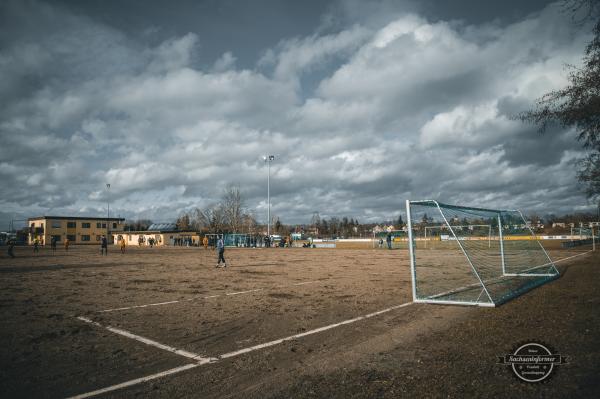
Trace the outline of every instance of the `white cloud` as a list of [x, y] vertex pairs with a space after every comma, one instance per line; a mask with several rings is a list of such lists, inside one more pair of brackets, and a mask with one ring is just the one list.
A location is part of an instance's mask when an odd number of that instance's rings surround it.
[[[273, 208], [284, 222], [305, 222], [316, 209], [331, 216], [343, 212], [360, 220], [390, 218], [404, 198], [434, 197], [450, 202], [502, 207], [526, 207], [559, 211], [586, 200], [575, 188], [573, 160], [580, 152], [571, 135], [548, 135], [538, 147], [533, 130], [509, 119], [510, 113], [525, 107], [541, 94], [565, 84], [564, 63], [577, 63], [589, 35], [569, 25], [566, 17], [551, 7], [511, 25], [468, 26], [446, 21], [433, 22], [415, 13], [366, 15], [336, 32], [283, 39], [260, 58], [255, 69], [238, 68], [235, 52], [223, 51], [218, 59], [196, 62], [201, 50], [198, 37], [192, 33], [173, 37], [155, 45], [143, 44], [109, 27], [56, 9], [51, 20], [34, 12], [29, 18], [43, 20], [48, 27], [0, 51], [1, 93], [11, 99], [1, 111], [0, 202], [7, 210], [39, 213], [43, 209], [90, 212], [102, 208], [107, 194], [102, 187], [109, 180], [116, 212], [150, 218], [167, 218], [195, 205], [203, 206], [219, 197], [226, 184], [237, 183], [248, 196], [248, 206], [262, 211], [266, 173], [262, 154], [278, 154], [272, 166]], [[539, 147], [548, 154], [532, 154]], [[46, 29], [52, 31], [52, 40], [47, 39]]]
[[480, 147], [496, 143], [502, 142], [511, 135], [518, 131], [521, 126], [519, 122], [508, 120], [507, 116], [499, 115], [496, 103], [485, 103], [480, 105], [466, 106], [461, 105], [447, 112], [443, 112], [436, 115], [422, 126], [420, 141], [421, 145], [426, 148], [437, 146], [468, 147]]

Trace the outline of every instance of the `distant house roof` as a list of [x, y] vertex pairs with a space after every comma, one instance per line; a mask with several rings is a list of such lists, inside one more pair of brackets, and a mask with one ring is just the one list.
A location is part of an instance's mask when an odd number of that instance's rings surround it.
[[174, 223], [153, 223], [148, 227], [148, 231], [177, 231], [178, 229], [176, 224]]
[[28, 221], [42, 219], [66, 220], [89, 220], [108, 221], [106, 220], [113, 221], [123, 221], [126, 219], [122, 218], [117, 218], [95, 217], [89, 217], [67, 216], [40, 216], [38, 217], [32, 217], [28, 218]]

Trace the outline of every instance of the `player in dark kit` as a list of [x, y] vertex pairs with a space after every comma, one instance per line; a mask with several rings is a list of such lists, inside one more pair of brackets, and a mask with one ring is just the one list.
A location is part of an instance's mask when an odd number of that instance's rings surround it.
[[218, 255], [218, 262], [216, 266], [217, 268], [220, 267], [220, 263], [223, 262], [223, 267], [227, 267], [227, 265], [224, 256], [224, 246], [223, 237], [220, 237], [217, 243]]
[[103, 235], [101, 239], [101, 255], [107, 255], [108, 243], [106, 237]]

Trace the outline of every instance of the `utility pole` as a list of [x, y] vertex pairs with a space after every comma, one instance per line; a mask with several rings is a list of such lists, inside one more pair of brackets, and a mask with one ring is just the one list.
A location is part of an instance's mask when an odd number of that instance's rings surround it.
[[270, 231], [271, 231], [270, 227], [271, 223], [270, 204], [270, 165], [273, 160], [274, 162], [275, 156], [273, 155], [269, 155], [263, 157], [264, 162], [267, 163], [268, 169], [267, 193], [268, 197], [268, 207], [267, 211], [268, 215], [267, 220], [267, 235], [270, 240]]
[[106, 224], [107, 230], [107, 238], [106, 236], [107, 241], [109, 240], [110, 228], [110, 183], [108, 183], [106, 184], [107, 192], [107, 226]]

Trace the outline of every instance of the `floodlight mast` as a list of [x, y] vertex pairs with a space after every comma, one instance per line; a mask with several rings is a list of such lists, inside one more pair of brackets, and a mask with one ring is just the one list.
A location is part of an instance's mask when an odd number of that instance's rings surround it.
[[107, 225], [106, 223], [107, 229], [107, 234], [106, 239], [108, 243], [110, 231], [109, 229], [110, 223], [110, 183], [108, 183], [106, 184], [107, 192]]
[[270, 207], [270, 166], [271, 162], [275, 160], [275, 156], [273, 155], [264, 155], [263, 158], [264, 162], [267, 163], [268, 169], [267, 191], [268, 199], [268, 207], [267, 212], [268, 210], [267, 225], [267, 235], [270, 239], [270, 226], [271, 222]]

